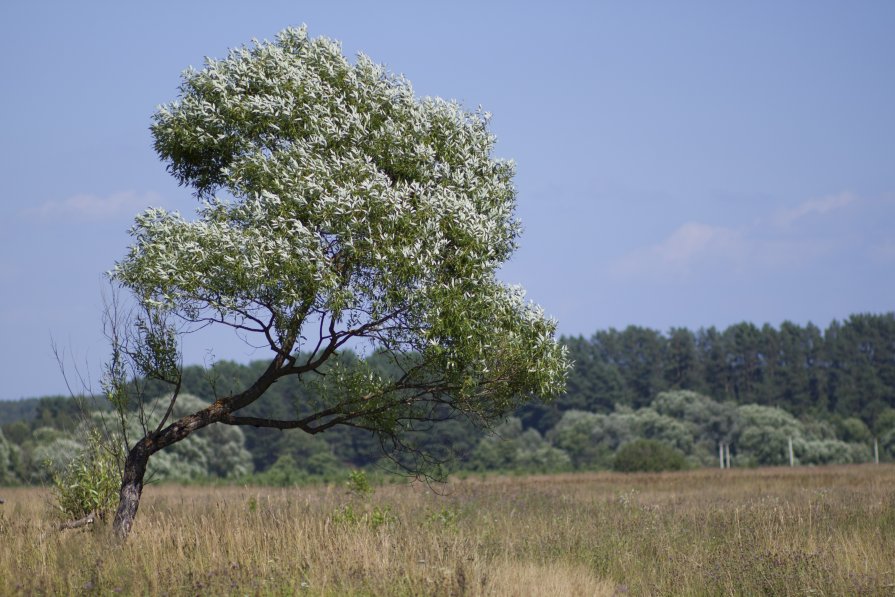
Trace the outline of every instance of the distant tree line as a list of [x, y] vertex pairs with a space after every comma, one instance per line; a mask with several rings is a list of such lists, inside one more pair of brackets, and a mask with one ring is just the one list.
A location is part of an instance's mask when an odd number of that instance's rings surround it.
[[575, 364], [564, 396], [548, 405], [533, 403], [522, 408], [519, 414], [524, 424], [543, 432], [553, 426], [567, 409], [608, 413], [621, 406], [637, 409], [649, 405], [659, 393], [672, 390], [690, 390], [711, 397], [714, 401], [779, 407], [798, 417], [807, 416], [827, 420], [856, 417], [871, 427], [895, 404], [895, 313], [853, 315], [843, 322], [833, 321], [825, 331], [810, 323], [804, 326], [785, 321], [779, 328], [740, 323], [720, 331], [713, 327], [693, 332], [686, 328], [673, 328], [666, 333], [638, 326], [600, 331], [589, 337], [563, 337]]
[[[527, 471], [592, 470], [616, 467], [630, 466], [631, 456], [687, 466], [716, 466], [718, 443], [730, 444], [735, 466], [785, 464], [790, 439], [800, 465], [871, 461], [873, 440], [878, 442], [881, 460], [895, 460], [895, 314], [856, 315], [821, 330], [813, 325], [782, 324], [779, 328], [742, 323], [723, 330], [674, 328], [666, 333], [641, 327], [600, 331], [589, 337], [562, 337], [574, 362], [566, 394], [547, 405], [533, 400], [488, 434], [460, 417], [410, 435], [407, 443], [442, 456], [450, 470], [493, 471]], [[225, 429], [220, 438], [198, 433], [151, 463], [155, 479], [185, 480], [227, 478], [283, 485], [343, 476], [352, 468], [376, 468], [383, 455], [374, 436], [362, 430], [343, 427], [315, 437], [300, 432], [246, 427]], [[85, 416], [74, 399], [48, 397], [0, 403], [0, 484], [43, 482], [47, 470], [77, 451]], [[210, 368], [185, 367], [179, 409], [195, 409], [255, 379], [265, 363], [239, 364], [223, 361]], [[249, 407], [245, 415], [281, 419], [297, 416], [314, 405], [319, 388], [313, 379], [284, 379], [269, 389], [270, 400]], [[87, 402], [94, 410], [87, 415], [94, 423], [105, 418], [102, 401]], [[389, 361], [374, 354], [366, 358], [366, 364], [387, 372]], [[149, 384], [143, 389], [151, 396], [164, 394], [169, 388]], [[360, 358], [347, 351], [339, 360], [349, 366]]]

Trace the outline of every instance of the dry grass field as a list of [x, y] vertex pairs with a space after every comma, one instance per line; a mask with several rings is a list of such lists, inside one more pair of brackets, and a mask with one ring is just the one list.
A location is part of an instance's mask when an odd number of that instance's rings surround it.
[[433, 489], [423, 484], [383, 486], [367, 497], [348, 494], [344, 487], [278, 489], [151, 486], [146, 489], [134, 532], [127, 544], [116, 544], [103, 524], [90, 531], [57, 531], [47, 492], [35, 489], [3, 489], [6, 504], [0, 507], [0, 594], [342, 595], [638, 595], [895, 595], [895, 465], [843, 467], [717, 471], [630, 475], [605, 473], [546, 476], [470, 478]]

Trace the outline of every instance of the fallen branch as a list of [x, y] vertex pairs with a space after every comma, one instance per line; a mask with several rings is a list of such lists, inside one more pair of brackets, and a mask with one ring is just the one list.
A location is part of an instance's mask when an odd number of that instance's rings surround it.
[[[96, 513], [91, 513], [79, 519], [60, 523], [55, 529], [60, 532], [65, 530], [72, 529], [81, 528], [94, 523], [96, 518]], [[39, 535], [38, 540], [41, 543], [46, 540], [48, 536], [52, 531], [53, 527], [50, 528]]]
[[84, 517], [79, 519], [62, 523], [58, 527], [60, 531], [70, 529], [79, 528], [91, 524], [95, 522], [95, 514], [91, 513]]

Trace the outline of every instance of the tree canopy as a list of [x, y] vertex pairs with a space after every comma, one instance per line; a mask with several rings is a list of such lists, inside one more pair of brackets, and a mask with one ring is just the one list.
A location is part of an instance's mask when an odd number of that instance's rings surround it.
[[[466, 407], [486, 413], [502, 411], [530, 391], [548, 397], [563, 388], [565, 361], [553, 337], [554, 326], [539, 309], [523, 301], [522, 290], [499, 283], [494, 273], [514, 249], [520, 226], [514, 218], [513, 164], [490, 157], [494, 143], [485, 114], [465, 112], [458, 104], [436, 99], [416, 100], [409, 84], [361, 55], [352, 65], [334, 41], [308, 38], [304, 30], [289, 29], [275, 41], [233, 51], [225, 61], [209, 60], [204, 70], [185, 73], [180, 99], [159, 109], [152, 128], [156, 149], [174, 176], [206, 200], [195, 220], [154, 208], [137, 217], [130, 254], [115, 267], [114, 276], [152, 310], [198, 324], [213, 322], [260, 335], [274, 352], [284, 356], [289, 374], [313, 371], [350, 338], [363, 338], [382, 350], [418, 355], [413, 361], [399, 360], [409, 371], [401, 386], [432, 392], [451, 391]], [[369, 377], [368, 398], [392, 389], [393, 382]], [[294, 355], [301, 348], [310, 349], [301, 364]], [[489, 401], [473, 400], [487, 386]]]
[[[232, 50], [226, 60], [207, 60], [203, 69], [185, 71], [177, 100], [158, 109], [152, 125], [155, 148], [172, 175], [202, 201], [195, 220], [157, 208], [137, 216], [130, 253], [115, 266], [112, 278], [134, 294], [142, 309], [129, 333], [118, 335], [107, 382], [114, 403], [127, 403], [126, 371], [161, 380], [180, 388], [178, 335], [209, 325], [230, 327], [247, 341], [270, 348], [271, 362], [251, 384], [190, 415], [163, 420], [130, 450], [121, 497], [133, 512], [119, 511], [117, 526], [134, 517], [147, 457], [209, 423], [322, 431], [340, 424], [374, 431], [388, 450], [417, 450], [402, 443], [402, 435], [419, 425], [461, 414], [485, 424], [534, 396], [551, 397], [563, 390], [568, 364], [563, 347], [554, 339], [555, 323], [524, 299], [522, 289], [501, 283], [494, 274], [515, 250], [520, 227], [515, 215], [514, 164], [492, 157], [495, 138], [488, 130], [488, 114], [435, 98], [416, 99], [410, 84], [362, 55], [351, 63], [332, 40], [308, 37], [304, 29], [286, 29], [274, 40]], [[237, 412], [256, 402], [278, 378], [319, 375], [315, 403], [299, 405], [293, 417], [278, 419], [247, 416]], [[367, 360], [346, 363], [334, 358], [348, 342], [386, 357], [389, 367], [372, 367]], [[420, 461], [400, 463], [415, 470]]]

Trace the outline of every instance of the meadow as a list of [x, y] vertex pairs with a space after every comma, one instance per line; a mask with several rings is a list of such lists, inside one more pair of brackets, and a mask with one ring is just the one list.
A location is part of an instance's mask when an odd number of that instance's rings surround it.
[[589, 473], [518, 477], [469, 477], [441, 485], [399, 483], [377, 487], [374, 493], [350, 492], [343, 486], [289, 488], [148, 486], [133, 533], [125, 545], [116, 542], [102, 521], [91, 530], [58, 530], [48, 491], [31, 488], [2, 489], [0, 517], [0, 594], [337, 595], [834, 595], [895, 595], [895, 465], [853, 465], [836, 467], [709, 470], [654, 474]]

